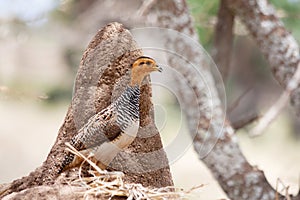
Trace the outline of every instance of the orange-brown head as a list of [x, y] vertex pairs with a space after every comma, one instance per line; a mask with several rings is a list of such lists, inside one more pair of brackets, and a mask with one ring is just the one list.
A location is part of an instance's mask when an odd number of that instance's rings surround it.
[[155, 61], [152, 58], [144, 56], [141, 56], [134, 61], [132, 65], [131, 80], [130, 84], [131, 86], [138, 85], [140, 86], [142, 82], [145, 77], [146, 76], [152, 72], [157, 71], [161, 72], [162, 70], [162, 68], [157, 65]]

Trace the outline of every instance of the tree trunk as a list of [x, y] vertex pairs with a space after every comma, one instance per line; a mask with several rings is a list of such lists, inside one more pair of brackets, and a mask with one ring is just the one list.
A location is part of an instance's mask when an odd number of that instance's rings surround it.
[[[178, 80], [176, 82], [179, 91], [178, 94], [184, 100], [184, 111], [186, 115], [192, 137], [194, 137], [194, 147], [200, 158], [211, 171], [218, 182], [230, 199], [235, 200], [257, 200], [266, 199], [274, 200], [277, 193], [270, 185], [266, 179], [264, 173], [256, 167], [250, 165], [242, 153], [237, 142], [237, 139], [231, 126], [226, 118], [224, 122], [225, 112], [218, 94], [215, 79], [214, 81], [207, 61], [201, 52], [194, 51], [196, 49], [191, 43], [175, 37], [172, 34], [166, 44], [167, 49], [174, 51], [182, 57], [188, 60], [188, 62], [183, 63], [178, 59], [174, 58], [169, 58], [169, 65], [181, 71], [197, 95], [198, 101], [191, 101], [186, 82]], [[194, 26], [185, 0], [176, 1], [172, 0], [166, 0], [164, 1], [158, 1], [153, 8], [151, 15], [156, 17], [156, 23], [161, 27], [173, 29], [188, 35], [192, 38], [198, 40], [198, 36], [195, 33]], [[192, 64], [198, 67], [203, 77], [206, 77], [206, 83], [209, 87], [209, 91], [204, 89], [203, 84], [203, 80], [195, 75], [193, 68]], [[205, 105], [209, 105], [212, 104], [212, 109], [201, 109]], [[196, 111], [200, 107], [200, 115]], [[278, 195], [280, 199], [284, 199], [282, 195]], [[207, 98], [210, 92], [211, 97]], [[200, 120], [195, 122], [198, 118]]]
[[[188, 63], [183, 63], [175, 59], [169, 58], [169, 64], [189, 79], [189, 83], [199, 98], [197, 103], [190, 100], [186, 83], [177, 79], [174, 82], [178, 88], [178, 94], [184, 101], [184, 108], [192, 137], [194, 137], [194, 147], [199, 156], [211, 171], [229, 198], [238, 200], [243, 199], [275, 199], [276, 195], [280, 200], [285, 198], [276, 192], [270, 185], [266, 179], [264, 173], [255, 166], [251, 166], [240, 150], [234, 131], [226, 117], [224, 122], [225, 112], [221, 103], [220, 96], [224, 95], [217, 93], [217, 80], [213, 80], [211, 72], [200, 52], [194, 52], [193, 46], [182, 41], [176, 41], [175, 37], [167, 39], [166, 49], [172, 50], [197, 66], [207, 79], [210, 90], [212, 94], [211, 98], [207, 98], [208, 94], [208, 90], [203, 90], [203, 85], [202, 80], [196, 79], [194, 71]], [[150, 3], [148, 8], [143, 8], [142, 13], [139, 9], [135, 9], [143, 15], [138, 18], [132, 18], [132, 20], [140, 24], [144, 22], [146, 25], [163, 27], [173, 29], [188, 35], [193, 39], [198, 40], [190, 14], [185, 0], [174, 1], [176, 0], [154, 1]], [[243, 21], [250, 26], [254, 37], [261, 35], [264, 28], [261, 20], [274, 19], [274, 17], [266, 17], [255, 10], [265, 8], [261, 2], [266, 2], [263, 0], [252, 1], [240, 0], [227, 0], [228, 8], [220, 8], [220, 16], [222, 11], [226, 10], [227, 22], [233, 23], [233, 16], [235, 13], [242, 17]], [[288, 56], [297, 57], [299, 51], [294, 39], [285, 30], [282, 23], [280, 21], [280, 27], [276, 29], [279, 35], [276, 37], [264, 37], [258, 44], [269, 48], [265, 52], [271, 54], [270, 60], [275, 56], [273, 48], [276, 44], [275, 52], [280, 53], [280, 41], [283, 40], [281, 49], [285, 49], [286, 44], [290, 44], [293, 54], [283, 55], [285, 63], [290, 62], [289, 66], [291, 66], [289, 71], [294, 72], [293, 66], [297, 65], [297, 60]], [[224, 51], [218, 50], [219, 53], [227, 51], [226, 56], [231, 51], [224, 47], [231, 42], [229, 33], [227, 40], [219, 43], [225, 48]], [[213, 113], [204, 109], [201, 110], [201, 105], [209, 105], [213, 100], [213, 110], [218, 111]], [[200, 108], [200, 120], [194, 121], [199, 117], [199, 113], [195, 113], [195, 108]], [[118, 13], [120, 18], [129, 17], [124, 13]], [[227, 56], [224, 63], [228, 66], [230, 56]], [[227, 24], [227, 33], [233, 24]], [[296, 200], [300, 196], [296, 196], [291, 198]], [[267, 39], [268, 45], [263, 41]], [[284, 33], [280, 35], [280, 29]], [[252, 5], [256, 8], [253, 11]], [[259, 7], [257, 2], [260, 2]]]
[[[297, 42], [290, 32], [286, 30], [282, 21], [277, 17], [275, 8], [266, 0], [226, 0], [229, 7], [237, 16], [241, 18], [243, 22], [247, 27], [257, 44], [269, 63], [275, 78], [281, 85], [285, 87], [294, 74], [300, 61], [299, 46]], [[293, 93], [291, 97], [291, 103], [297, 115], [300, 115], [300, 86]]]
[[233, 37], [234, 16], [231, 10], [230, 11], [228, 7], [226, 1], [220, 1], [220, 6], [218, 14], [218, 21], [215, 27], [214, 38], [214, 46], [212, 52], [212, 56], [222, 76], [224, 82], [226, 82], [230, 68], [231, 53], [232, 51]]

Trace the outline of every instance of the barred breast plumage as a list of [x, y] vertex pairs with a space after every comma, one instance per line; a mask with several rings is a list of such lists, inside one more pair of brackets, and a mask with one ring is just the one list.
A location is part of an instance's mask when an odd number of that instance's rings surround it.
[[[103, 167], [102, 168], [106, 167], [120, 151], [130, 145], [136, 137], [139, 126], [139, 110], [140, 88], [142, 81], [146, 75], [154, 71], [162, 71], [156, 64], [154, 60], [148, 57], [140, 57], [132, 64], [131, 81], [119, 98], [109, 106], [93, 116], [87, 122], [72, 139], [70, 143], [77, 151], [93, 151], [95, 158], [101, 162]], [[76, 166], [79, 162], [72, 153], [67, 152], [59, 168], [59, 173], [60, 173], [69, 167]]]

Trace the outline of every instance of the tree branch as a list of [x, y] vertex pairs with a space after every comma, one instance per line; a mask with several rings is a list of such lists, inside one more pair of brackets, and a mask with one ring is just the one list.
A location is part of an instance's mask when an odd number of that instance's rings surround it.
[[[286, 30], [282, 21], [280, 21], [276, 14], [276, 11], [272, 5], [271, 6], [267, 0], [226, 0], [231, 10], [239, 16], [247, 27], [257, 44], [269, 63], [275, 78], [279, 83], [285, 87], [295, 72], [300, 59], [299, 52], [299, 45], [290, 32]], [[291, 94], [291, 103], [297, 115], [300, 115], [300, 89], [299, 87]]]
[[[213, 150], [202, 160], [210, 169], [224, 190], [231, 199], [274, 199], [277, 192], [273, 189], [267, 181], [262, 171], [250, 165], [243, 155], [236, 141], [232, 127], [226, 122], [220, 134], [220, 139]], [[271, 54], [267, 57], [269, 62], [276, 63], [271, 66], [289, 66], [287, 70], [279, 69], [272, 70], [280, 80], [288, 78], [278, 71], [288, 71], [291, 75], [294, 71], [298, 61], [297, 55], [299, 51], [295, 41], [287, 31], [283, 28], [283, 24], [276, 19], [272, 13], [269, 17], [265, 12], [270, 12], [269, 5], [264, 6], [264, 0], [227, 0], [227, 4], [231, 10], [242, 18], [251, 31], [254, 38], [259, 38], [258, 43], [264, 50], [264, 54]], [[143, 13], [146, 17], [131, 19], [139, 24], [144, 21], [148, 25], [158, 25], [162, 27], [171, 28], [186, 34], [198, 41], [188, 9], [184, 0], [177, 1], [165, 0], [162, 4], [160, 0], [153, 5], [151, 10], [148, 6]], [[207, 131], [207, 124], [210, 124], [211, 115], [202, 110], [201, 115], [199, 130], [191, 129], [191, 134], [197, 133], [194, 144], [195, 149], [203, 159], [202, 150], [211, 145], [210, 143], [203, 143], [203, 137], [202, 133]], [[188, 44], [184, 44], [176, 48], [174, 44], [181, 44], [183, 43], [170, 40], [168, 45], [173, 45], [173, 51], [186, 57], [192, 62], [196, 62], [201, 71], [206, 75], [211, 76], [202, 60], [201, 55], [195, 54]], [[194, 121], [196, 115], [193, 109], [197, 106], [187, 98], [183, 98], [186, 96], [184, 83], [179, 82], [178, 89], [185, 102], [186, 107], [185, 111], [189, 122], [189, 127], [193, 127], [198, 123]], [[213, 116], [214, 126], [215, 130], [210, 129], [209, 136], [213, 141], [218, 135], [218, 128], [222, 122], [220, 122], [220, 116]], [[206, 94], [197, 83], [193, 83], [196, 87], [197, 94], [201, 97], [199, 103], [207, 104]], [[195, 75], [189, 69], [190, 67], [184, 62], [184, 74], [191, 79]], [[217, 94], [215, 84], [213, 81], [208, 83], [213, 90], [213, 95]], [[170, 60], [170, 65], [178, 66], [175, 60]], [[271, 23], [272, 27], [268, 26], [268, 20], [275, 20], [275, 23]], [[214, 108], [219, 111], [220, 105], [214, 103]], [[219, 96], [213, 96], [216, 103], [219, 99]], [[126, 12], [118, 14], [126, 17]], [[135, 3], [134, 5], [140, 7], [142, 0], [139, 4]], [[278, 195], [280, 199], [284, 199], [283, 195]], [[139, 9], [131, 7], [131, 11]], [[221, 109], [221, 116], [225, 113]], [[260, 11], [262, 8], [264, 12]]]
[[227, 2], [225, 1], [220, 1], [220, 5], [218, 13], [218, 21], [216, 26], [215, 27], [214, 46], [212, 52], [212, 57], [213, 57], [216, 64], [219, 69], [225, 83], [229, 72], [231, 56], [232, 52], [233, 36], [234, 16], [231, 10], [228, 9]]
[[[220, 117], [224, 114], [222, 110], [220, 116], [211, 116], [210, 113], [206, 113], [202, 110], [201, 114], [202, 116], [199, 121], [199, 130], [191, 129], [191, 134], [197, 133], [194, 144], [195, 149], [198, 153], [200, 158], [203, 158], [203, 149], [212, 145], [209, 141], [210, 137], [214, 141], [216, 137], [220, 136], [220, 139], [213, 150], [203, 160], [220, 184], [223, 189], [231, 199], [274, 199], [277, 192], [272, 188], [265, 178], [264, 173], [248, 163], [238, 146], [234, 132], [228, 121], [226, 122], [219, 136], [217, 129], [221, 127]], [[147, 8], [143, 13], [146, 17], [131, 19], [138, 24], [144, 22], [148, 25], [156, 25], [177, 30], [188, 35], [193, 39], [198, 40], [198, 36], [196, 35], [188, 9], [184, 0], [176, 1], [166, 0], [162, 3], [159, 1], [152, 5], [152, 9]], [[257, 1], [227, 0], [227, 6], [240, 16], [245, 15], [244, 20], [253, 30], [252, 34], [256, 37], [256, 35], [262, 35], [261, 30], [264, 30], [264, 23], [260, 24], [261, 21], [257, 17], [249, 4], [254, 2], [254, 6], [257, 6]], [[272, 39], [265, 34], [258, 44], [264, 46], [266, 52], [270, 52], [273, 56], [268, 57], [271, 62], [275, 55], [274, 61], [280, 58], [270, 51], [279, 51], [278, 44], [282, 42], [287, 44], [291, 38], [289, 33], [279, 27], [274, 33], [279, 34], [276, 38], [271, 34]], [[170, 40], [168, 45], [174, 45], [173, 50], [179, 54], [184, 56], [192, 62], [196, 62], [201, 71], [211, 79], [210, 73], [200, 55], [194, 53], [188, 45], [181, 42]], [[185, 111], [187, 116], [190, 129], [198, 123], [193, 121], [197, 115], [193, 109], [197, 106], [187, 98], [183, 98], [187, 95], [185, 92], [185, 83], [178, 82], [178, 89], [185, 102], [186, 107]], [[198, 83], [193, 83], [199, 96], [201, 97], [198, 103], [202, 103], [206, 106], [210, 99], [206, 99], [206, 94], [202, 89]], [[209, 137], [207, 143], [203, 143], [203, 133], [205, 133], [212, 117], [215, 130], [211, 129], [208, 131]], [[183, 74], [193, 80], [194, 74], [189, 69], [189, 65], [184, 63]], [[208, 83], [213, 90], [213, 100], [218, 103], [219, 97], [214, 95], [217, 93], [214, 81]], [[176, 60], [169, 60], [171, 66], [181, 68], [176, 64]], [[258, 12], [258, 15], [265, 20], [274, 18], [272, 16], [266, 17]], [[297, 63], [294, 59], [286, 59], [286, 62], [294, 63], [294, 69]], [[294, 39], [291, 40], [291, 49], [296, 49]], [[222, 105], [214, 104], [214, 108], [219, 111]], [[126, 12], [117, 14], [124, 16], [128, 18]], [[140, 0], [140, 4], [135, 3], [134, 5], [139, 7], [143, 4]], [[136, 7], [130, 7], [131, 11], [138, 10]], [[284, 199], [283, 195], [278, 195], [280, 199]], [[278, 62], [282, 67], [285, 63]], [[180, 44], [176, 49], [175, 44]], [[280, 48], [284, 51], [288, 48]], [[110, 4], [112, 9], [114, 4]], [[283, 42], [281, 37], [284, 35]], [[243, 7], [245, 3], [247, 7]], [[255, 30], [252, 26], [256, 26]], [[292, 72], [294, 70], [286, 70]]]
[[[184, 105], [184, 111], [186, 115], [192, 137], [196, 134], [194, 141], [194, 147], [200, 158], [211, 171], [218, 182], [230, 199], [237, 200], [245, 199], [246, 200], [274, 199], [277, 192], [272, 188], [266, 179], [264, 173], [255, 167], [250, 165], [242, 153], [236, 141], [237, 139], [232, 128], [226, 119], [223, 125], [223, 117], [225, 114], [221, 104], [213, 78], [211, 77], [211, 73], [206, 61], [202, 54], [195, 52], [195, 47], [191, 44], [181, 40], [170, 38], [166, 45], [168, 49], [171, 49], [182, 57], [186, 58], [188, 62], [183, 63], [173, 58], [169, 58], [170, 67], [171, 66], [182, 72], [197, 95], [199, 101], [193, 102], [187, 92], [187, 85], [185, 82], [178, 80], [177, 85], [179, 91], [178, 95], [182, 97]], [[152, 16], [157, 15], [156, 23], [163, 27], [174, 29], [182, 33], [188, 34], [192, 38], [198, 40], [185, 0], [176, 1], [170, 0], [166, 0], [157, 3], [153, 9], [156, 14], [150, 13]], [[210, 99], [207, 91], [203, 87], [203, 83], [201, 79], [197, 79], [193, 71], [193, 67], [190, 63], [195, 64], [200, 70], [203, 76], [207, 78], [205, 83], [209, 85]], [[211, 113], [208, 109], [200, 109], [200, 121], [194, 122], [198, 118], [197, 107], [211, 104], [215, 112]], [[279, 195], [281, 200], [285, 198], [281, 195]]]
[[251, 115], [244, 118], [239, 119], [238, 121], [232, 122], [232, 126], [236, 131], [242, 128], [243, 128], [248, 125], [252, 123], [260, 118], [260, 115], [256, 113], [252, 114]]
[[290, 81], [289, 82], [286, 88], [283, 92], [280, 97], [269, 109], [261, 119], [260, 119], [258, 124], [249, 132], [250, 136], [255, 137], [261, 135], [263, 132], [280, 113], [287, 104], [290, 97], [291, 93], [297, 89], [300, 79], [300, 62], [294, 75]]

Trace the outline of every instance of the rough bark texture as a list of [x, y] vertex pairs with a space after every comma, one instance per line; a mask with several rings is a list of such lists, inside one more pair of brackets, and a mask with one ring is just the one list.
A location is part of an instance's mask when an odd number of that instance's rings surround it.
[[[38, 168], [27, 176], [12, 182], [6, 193], [17, 192], [26, 189], [42, 185], [51, 185], [55, 188], [49, 189], [52, 191], [56, 190], [55, 185], [60, 184], [62, 180], [58, 178], [57, 170], [63, 158], [63, 152], [65, 148], [65, 142], [69, 141], [86, 122], [93, 115], [109, 105], [115, 98], [119, 96], [129, 81], [130, 65], [136, 58], [142, 55], [131, 35], [128, 30], [124, 29], [122, 25], [118, 23], [111, 23], [98, 32], [88, 46], [82, 58], [77, 74], [72, 102], [69, 108], [63, 124], [59, 131], [57, 139], [50, 152], [45, 162]], [[134, 141], [124, 152], [120, 153], [110, 165], [109, 170], [119, 170], [125, 172], [125, 181], [135, 183], [140, 183], [145, 186], [160, 187], [169, 186], [173, 185], [167, 158], [162, 146], [160, 135], [155, 126], [154, 121], [153, 106], [151, 102], [151, 88], [148, 77], [141, 89], [140, 112], [141, 123], [137, 138]], [[67, 171], [64, 175], [69, 173]]]
[[234, 16], [231, 10], [230, 11], [228, 7], [226, 1], [220, 1], [220, 5], [218, 13], [218, 21], [215, 27], [214, 44], [213, 50], [212, 52], [212, 56], [218, 68], [219, 69], [224, 81], [226, 80], [230, 69], [230, 64], [233, 40], [233, 32], [234, 20]]
[[[201, 81], [194, 79], [194, 75], [188, 63], [176, 63], [176, 60], [169, 59], [170, 63], [184, 74], [190, 80], [189, 84], [193, 86], [196, 94], [199, 98], [199, 102], [192, 102], [187, 98], [183, 97], [190, 95], [185, 93], [185, 89], [186, 85], [179, 81], [178, 89], [182, 91], [181, 95], [185, 103], [186, 107], [185, 111], [188, 118], [191, 134], [197, 133], [195, 137], [194, 148], [198, 152], [199, 156], [212, 172], [229, 198], [238, 200], [243, 199], [271, 199], [275, 199], [276, 192], [268, 183], [262, 171], [250, 165], [241, 152], [232, 128], [228, 121], [223, 125], [223, 120], [224, 112], [220, 104], [214, 81], [211, 76], [210, 72], [201, 56], [191, 48], [190, 44], [184, 44], [184, 41], [177, 41], [171, 38], [168, 46], [194, 63], [196, 63], [199, 68], [208, 78], [208, 83], [212, 91], [213, 108], [218, 111], [217, 114], [212, 113], [203, 106], [201, 110], [201, 105], [207, 105], [209, 100], [206, 90], [202, 90], [203, 88]], [[232, 11], [241, 18], [248, 28], [264, 54], [270, 63], [273, 72], [277, 80], [283, 85], [285, 85], [294, 72], [299, 60], [299, 47], [295, 40], [278, 19], [275, 14], [275, 10], [264, 0], [221, 0], [226, 1]], [[149, 25], [159, 25], [163, 27], [171, 28], [181, 32], [187, 34], [194, 39], [198, 40], [185, 0], [170, 0], [158, 1], [152, 5], [152, 9], [146, 9], [150, 12], [145, 14], [144, 18], [133, 18], [134, 14], [138, 9], [142, 1], [134, 0], [130, 1], [130, 9], [121, 9], [117, 16], [111, 12], [101, 14], [112, 17], [112, 19], [120, 19], [137, 22], [145, 21]], [[96, 23], [103, 18], [99, 14], [95, 5], [92, 12], [87, 12], [82, 16], [81, 21], [85, 21], [84, 18], [95, 19], [88, 25]], [[124, 6], [125, 0], [122, 4], [118, 1], [111, 3], [111, 0], [106, 0], [102, 2], [97, 2], [98, 6], [108, 8], [105, 10], [111, 10], [115, 8], [115, 5]], [[297, 111], [300, 104], [298, 92], [295, 92], [292, 98], [292, 102]], [[201, 113], [201, 118], [197, 123], [194, 119], [199, 115], [195, 111], [194, 106], [200, 107]], [[212, 145], [214, 147], [206, 156], [205, 149], [211, 149]], [[204, 139], [204, 133], [208, 133], [208, 137]], [[299, 196], [290, 198], [295, 200], [299, 199]], [[280, 194], [280, 199], [285, 199]], [[93, 13], [93, 17], [88, 16]]]
[[[272, 5], [271, 6], [267, 0], [226, 0], [231, 10], [239, 16], [247, 27], [262, 52], [270, 64], [272, 71], [276, 79], [281, 85], [286, 86], [293, 75], [300, 60], [299, 51], [299, 45], [289, 31], [287, 31], [283, 24], [276, 15], [276, 11]], [[294, 107], [297, 115], [300, 115], [300, 87], [297, 88], [291, 97], [291, 103]]]
[[[197, 78], [190, 63], [183, 63], [173, 58], [169, 59], [170, 66], [175, 67], [182, 72], [198, 97], [198, 102], [191, 102], [191, 98], [184, 98], [189, 96], [187, 88], [187, 84], [182, 81], [177, 80], [179, 91], [178, 95], [181, 95], [185, 106], [184, 108], [192, 137], [195, 132], [194, 147], [200, 158], [206, 164], [230, 199], [237, 200], [245, 199], [246, 200], [271, 200], [275, 199], [276, 192], [270, 185], [266, 179], [262, 171], [250, 165], [242, 153], [237, 142], [237, 139], [231, 126], [226, 119], [223, 125], [225, 112], [222, 108], [221, 102], [217, 93], [216, 86], [206, 62], [201, 53], [195, 51], [192, 44], [174, 38], [170, 38], [171, 42], [166, 43], [166, 47], [173, 50], [180, 55], [198, 67], [205, 78], [209, 87], [209, 91], [205, 90], [202, 80]], [[182, 33], [188, 34], [192, 38], [198, 40], [194, 30], [193, 25], [185, 0], [166, 0], [157, 3], [153, 9], [157, 18], [156, 23], [163, 27], [174, 29]], [[198, 117], [196, 107], [200, 108], [200, 118], [199, 122], [194, 122]], [[205, 109], [211, 100], [214, 113], [209, 109]], [[285, 199], [280, 194], [279, 199]], [[210, 92], [212, 96], [207, 95]]]
[[[211, 148], [218, 136], [220, 138], [214, 148], [203, 160], [227, 194], [232, 199], [274, 199], [276, 192], [268, 183], [262, 171], [250, 165], [242, 154], [235, 137], [234, 132], [229, 123], [226, 122], [220, 134], [218, 126], [222, 123], [220, 117], [224, 115], [223, 111], [218, 102], [218, 96], [214, 96], [214, 107], [222, 113], [217, 116], [213, 116], [212, 122], [210, 121], [211, 113], [202, 109], [200, 122], [198, 131], [194, 128], [197, 123], [194, 119], [198, 117], [194, 109], [197, 102], [192, 102], [187, 98], [183, 97], [190, 95], [185, 93], [185, 85], [179, 80], [179, 89], [184, 93], [180, 93], [185, 101], [185, 105], [191, 105], [185, 110], [187, 115], [192, 134], [197, 133], [194, 144], [195, 150], [199, 153], [199, 157], [203, 158], [203, 149], [207, 147]], [[275, 70], [273, 70], [278, 80], [282, 83], [290, 77], [294, 71], [298, 61], [298, 56], [299, 50], [296, 42], [292, 37], [285, 29], [282, 24], [275, 15], [275, 10], [268, 5], [265, 0], [226, 0], [231, 10], [231, 14], [235, 13], [241, 17], [262, 49], [264, 53]], [[125, 12], [119, 12], [118, 16], [114, 15], [114, 18], [119, 17], [123, 19], [131, 19], [130, 22], [143, 21], [148, 25], [160, 26], [174, 29], [183, 33], [187, 34], [194, 39], [198, 40], [188, 9], [184, 0], [174, 0], [156, 1], [156, 4], [152, 4], [152, 9], [147, 8], [148, 13], [143, 13], [145, 18], [134, 18], [129, 16], [135, 16], [133, 13], [143, 2], [135, 0], [132, 0], [130, 10], [131, 14], [129, 15]], [[201, 56], [193, 52], [192, 48], [187, 44], [182, 45], [182, 42], [171, 40], [168, 47], [173, 46], [173, 50], [184, 56], [197, 65], [205, 75], [211, 76]], [[200, 80], [195, 80], [189, 84], [194, 85], [201, 102], [207, 105], [208, 100], [206, 92], [198, 81]], [[174, 66], [181, 70], [185, 77], [189, 77], [188, 79], [193, 80], [194, 75], [187, 64], [183, 62], [183, 65], [177, 64], [175, 60], [170, 60], [170, 65], [174, 64]], [[108, 4], [109, 0], [101, 5], [109, 10], [120, 3]], [[203, 144], [203, 133], [208, 130], [209, 136], [206, 142]], [[216, 95], [215, 83], [213, 80], [208, 83]], [[215, 130], [208, 125], [213, 122]], [[293, 104], [298, 105], [296, 99]], [[279, 199], [284, 199], [281, 195]], [[296, 196], [291, 199], [297, 199]]]

